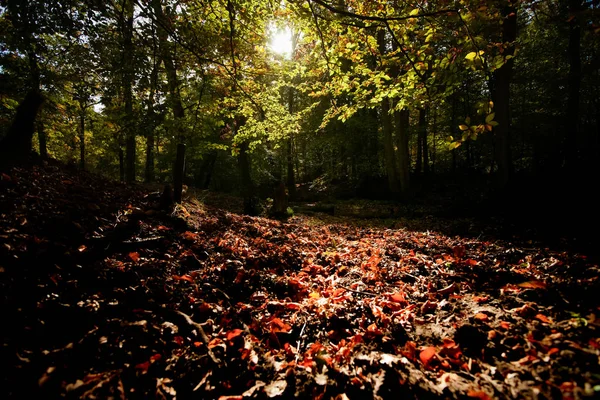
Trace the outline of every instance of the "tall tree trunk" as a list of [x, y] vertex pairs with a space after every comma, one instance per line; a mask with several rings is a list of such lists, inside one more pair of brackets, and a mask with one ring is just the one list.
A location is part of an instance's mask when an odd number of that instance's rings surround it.
[[125, 182], [125, 157], [124, 152], [122, 146], [119, 146], [119, 154], [118, 152], [119, 160], [119, 172], [120, 180], [121, 182]]
[[[494, 139], [495, 157], [498, 168], [498, 182], [499, 188], [505, 188], [509, 183], [512, 170], [512, 162], [510, 152], [510, 84], [514, 62], [513, 57], [505, 62], [505, 64], [494, 72], [493, 87], [493, 92], [495, 119], [498, 123], [498, 126], [494, 128]], [[503, 7], [502, 12], [503, 19], [502, 30], [502, 40], [506, 47], [503, 54], [505, 57], [514, 55], [515, 48], [514, 43], [517, 37], [517, 31], [516, 0], [508, 0], [507, 5]]]
[[242, 182], [242, 193], [244, 201], [244, 213], [253, 216], [258, 215], [258, 203], [255, 194], [255, 190], [251, 175], [251, 165], [248, 150], [249, 147], [248, 142], [244, 142], [239, 145], [238, 166]]
[[[168, 23], [168, 19], [164, 16], [162, 5], [160, 0], [152, 0], [155, 16], [159, 22], [158, 33], [160, 49], [167, 76], [171, 106], [174, 118], [177, 122], [178, 158], [181, 157], [185, 160], [185, 145], [182, 144], [184, 139], [182, 125], [185, 114], [179, 90], [179, 85], [176, 67], [173, 57], [173, 53], [165, 27]], [[185, 163], [181, 164], [176, 161], [173, 173], [174, 185], [174, 199], [181, 198]], [[183, 150], [183, 154], [178, 153]]]
[[133, 62], [133, 55], [134, 51], [133, 42], [133, 32], [134, 0], [125, 0], [124, 7], [124, 13], [125, 23], [123, 33], [124, 45], [123, 45], [124, 77], [123, 83], [125, 107], [125, 114], [127, 117], [125, 124], [126, 131], [125, 144], [126, 149], [125, 154], [125, 181], [129, 183], [136, 181], [136, 134], [133, 122], [133, 83], [134, 79]]
[[[295, 199], [296, 195], [296, 180], [294, 168], [293, 136], [290, 132], [290, 136], [287, 141], [287, 182], [288, 194], [290, 199]], [[288, 96], [288, 111], [290, 115], [294, 112], [294, 89], [290, 86]]]
[[426, 111], [427, 110], [423, 108], [419, 108], [419, 113], [417, 151], [416, 170], [418, 174], [427, 174], [429, 171], [429, 167], [428, 165], [429, 161], [428, 157], [427, 138]]
[[85, 108], [82, 107], [80, 110], [79, 121], [80, 125], [79, 130], [79, 144], [80, 156], [79, 167], [81, 170], [85, 170], [85, 113]]
[[396, 155], [397, 169], [401, 195], [406, 196], [410, 190], [410, 166], [409, 143], [409, 110], [405, 108], [394, 114], [395, 122], [396, 145], [397, 149]]
[[578, 161], [580, 148], [579, 139], [580, 132], [579, 109], [581, 80], [582, 78], [580, 49], [581, 37], [580, 14], [583, 9], [582, 0], [568, 0], [569, 24], [568, 58], [569, 62], [568, 85], [568, 99], [566, 115], [565, 140], [565, 159], [566, 165], [573, 173]]
[[44, 159], [44, 160], [48, 158], [47, 143], [47, 136], [43, 123], [40, 121], [38, 121], [37, 131], [38, 133], [39, 153], [42, 159]]
[[419, 118], [420, 133], [422, 134], [422, 144], [423, 148], [422, 152], [423, 156], [423, 169], [424, 175], [429, 175], [430, 170], [429, 155], [427, 122], [428, 107], [420, 109]]
[[147, 105], [147, 112], [146, 152], [145, 181], [148, 183], [155, 181], [155, 160], [154, 153], [156, 121], [156, 115], [154, 107], [154, 97], [155, 95], [158, 77], [158, 66], [156, 60], [156, 55], [150, 83], [150, 92]]

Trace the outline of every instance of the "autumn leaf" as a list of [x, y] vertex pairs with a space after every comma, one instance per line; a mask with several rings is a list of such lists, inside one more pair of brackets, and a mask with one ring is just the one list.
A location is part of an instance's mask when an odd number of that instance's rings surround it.
[[481, 391], [469, 390], [467, 394], [468, 397], [475, 398], [482, 400], [491, 400], [490, 398], [485, 392]]
[[291, 326], [283, 322], [281, 319], [277, 318], [273, 318], [270, 322], [270, 330], [272, 333], [283, 332], [281, 333], [286, 333], [290, 331], [292, 329]]
[[234, 329], [230, 331], [229, 331], [226, 336], [227, 340], [231, 341], [233, 339], [239, 336], [243, 333], [243, 330], [241, 329]]
[[475, 319], [480, 321], [482, 322], [486, 322], [489, 320], [489, 316], [487, 314], [483, 313], [478, 313], [474, 315], [474, 317]]
[[397, 303], [407, 303], [403, 292], [398, 292], [391, 295], [390, 296], [390, 300]]
[[554, 322], [549, 318], [542, 314], [538, 314], [534, 317], [537, 319], [545, 323], [546, 323], [550, 324]]
[[134, 262], [138, 262], [140, 258], [140, 256], [138, 252], [130, 252], [128, 255], [130, 259]]
[[547, 285], [542, 281], [533, 280], [531, 281], [523, 282], [516, 285], [522, 288], [541, 289], [546, 289]]
[[435, 347], [427, 347], [421, 351], [419, 355], [419, 357], [421, 361], [424, 365], [428, 365], [436, 354], [436, 350]]

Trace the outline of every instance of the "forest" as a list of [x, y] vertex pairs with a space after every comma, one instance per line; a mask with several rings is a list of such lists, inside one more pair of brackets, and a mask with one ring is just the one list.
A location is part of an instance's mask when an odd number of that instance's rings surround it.
[[597, 186], [600, 175], [600, 0], [0, 0], [0, 285], [2, 361], [6, 371], [0, 391], [7, 398], [171, 398], [462, 399], [576, 399], [600, 397], [600, 284]]

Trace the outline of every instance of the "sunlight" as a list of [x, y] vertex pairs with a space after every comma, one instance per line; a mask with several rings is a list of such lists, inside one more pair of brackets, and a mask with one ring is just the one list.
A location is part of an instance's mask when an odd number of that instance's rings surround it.
[[292, 34], [290, 28], [284, 28], [286, 29], [281, 29], [271, 32], [271, 37], [269, 42], [269, 46], [270, 50], [287, 58], [291, 58], [292, 48]]

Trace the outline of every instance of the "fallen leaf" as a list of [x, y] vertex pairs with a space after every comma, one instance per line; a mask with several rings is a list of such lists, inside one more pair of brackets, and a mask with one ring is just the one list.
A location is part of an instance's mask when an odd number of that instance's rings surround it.
[[490, 398], [485, 392], [481, 391], [469, 390], [467, 394], [467, 396], [473, 398], [477, 398], [481, 400], [490, 400]]
[[390, 295], [390, 300], [394, 302], [401, 303], [405, 303], [407, 302], [403, 293], [401, 292], [397, 292], [397, 293]]
[[229, 331], [226, 336], [227, 340], [231, 341], [233, 339], [241, 335], [242, 332], [243, 334], [243, 330], [241, 329], [234, 329], [230, 331]]
[[429, 363], [436, 354], [436, 350], [435, 347], [428, 347], [426, 348], [420, 352], [419, 357], [421, 361], [424, 365], [428, 365]]
[[482, 322], [486, 322], [489, 320], [489, 316], [487, 314], [483, 313], [478, 313], [474, 315], [474, 317], [475, 319], [480, 321]]
[[284, 380], [277, 380], [268, 385], [264, 387], [264, 391], [267, 396], [271, 398], [274, 397], [282, 395], [287, 387], [287, 382]]
[[546, 323], [550, 324], [554, 322], [549, 318], [542, 314], [538, 314], [534, 317], [537, 319], [545, 323]]
[[546, 289], [547, 285], [542, 281], [534, 280], [531, 281], [523, 282], [516, 285], [522, 288], [539, 289]]
[[140, 256], [138, 252], [130, 252], [128, 255], [130, 259], [134, 262], [138, 262], [140, 258]]

